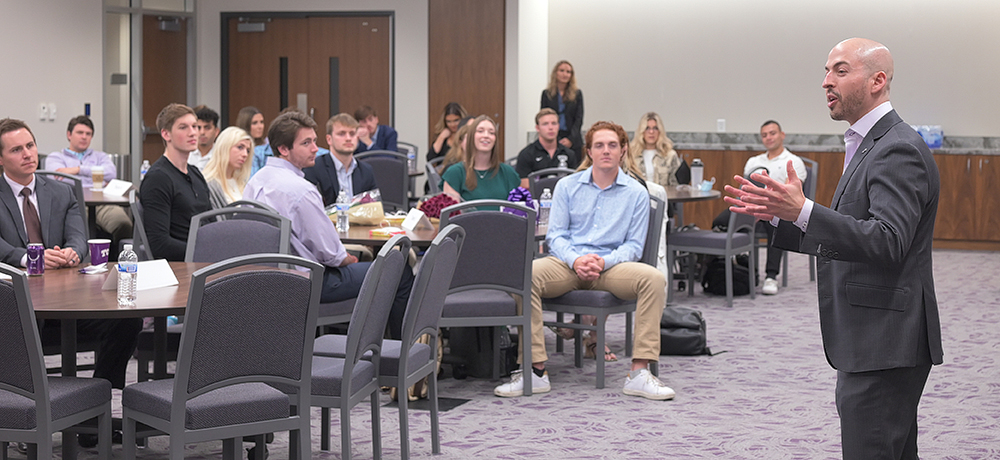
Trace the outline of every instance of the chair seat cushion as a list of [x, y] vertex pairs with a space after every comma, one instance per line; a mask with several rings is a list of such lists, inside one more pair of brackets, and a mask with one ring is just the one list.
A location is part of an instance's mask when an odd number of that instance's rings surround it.
[[314, 346], [313, 355], [338, 358], [342, 358], [346, 357], [347, 339], [346, 335], [340, 334], [325, 334], [315, 339]]
[[[314, 356], [312, 371], [312, 395], [322, 396], [343, 397], [343, 377], [345, 362], [344, 358], [337, 358]], [[375, 379], [375, 366], [370, 361], [360, 360], [354, 368], [351, 383], [352, 388], [356, 390], [371, 382]]]
[[[383, 376], [398, 376], [398, 371], [402, 347], [402, 342], [397, 340], [387, 340], [383, 340], [382, 351], [382, 357], [380, 363], [380, 374]], [[406, 374], [409, 374], [429, 362], [431, 350], [429, 344], [415, 343], [409, 350]]]
[[349, 318], [353, 312], [357, 299], [353, 298], [341, 301], [328, 303], [320, 303], [318, 316], [320, 324], [327, 324], [322, 320], [325, 318], [341, 316], [345, 316]]
[[544, 304], [594, 307], [610, 307], [634, 304], [636, 300], [624, 300], [617, 297], [608, 291], [596, 290], [573, 290], [563, 295], [553, 298], [546, 298], [542, 299]]
[[[104, 379], [97, 379], [70, 377], [48, 377], [50, 406], [53, 420], [57, 420], [101, 405], [111, 401], [111, 383]], [[7, 429], [31, 429], [36, 427], [37, 423], [34, 400], [8, 391], [0, 390], [0, 428]]]
[[[185, 411], [185, 428], [190, 429], [199, 429], [286, 418], [290, 416], [290, 401], [287, 395], [267, 384], [256, 382], [232, 385], [214, 390], [191, 399], [187, 403]], [[138, 383], [126, 387], [122, 394], [122, 407], [147, 414], [169, 422], [173, 395], [174, 379], [166, 379]]]
[[[668, 250], [670, 246], [695, 247], [702, 247], [724, 251], [726, 247], [727, 237], [727, 233], [721, 232], [715, 232], [708, 230], [695, 231], [675, 232], [668, 234]], [[738, 232], [733, 234], [732, 243], [733, 248], [747, 246], [752, 243], [752, 236], [746, 233]]]
[[516, 316], [516, 305], [512, 296], [506, 292], [488, 289], [475, 289], [447, 295], [442, 317], [506, 316]]

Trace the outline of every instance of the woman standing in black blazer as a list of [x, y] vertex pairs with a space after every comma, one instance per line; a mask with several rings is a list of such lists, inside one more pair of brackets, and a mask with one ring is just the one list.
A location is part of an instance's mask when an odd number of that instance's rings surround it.
[[547, 89], [543, 90], [541, 97], [541, 108], [552, 108], [559, 116], [560, 128], [558, 138], [561, 144], [573, 150], [579, 158], [583, 158], [581, 128], [582, 130], [584, 108], [582, 92], [578, 88], [572, 64], [565, 60], [561, 60], [555, 65], [552, 71]]

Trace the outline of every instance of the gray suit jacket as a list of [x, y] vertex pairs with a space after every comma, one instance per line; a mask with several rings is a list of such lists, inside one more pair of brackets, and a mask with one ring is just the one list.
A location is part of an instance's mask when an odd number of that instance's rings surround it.
[[816, 255], [821, 328], [826, 355], [832, 367], [845, 372], [863, 372], [927, 364], [928, 354], [932, 363], [940, 364], [943, 356], [938, 311], [932, 274], [932, 240], [940, 187], [938, 169], [930, 151], [916, 132], [892, 110], [878, 121], [863, 140], [839, 182], [830, 208], [815, 204], [805, 234], [789, 222], [781, 221], [772, 244], [780, 248]]
[[[52, 248], [57, 245], [61, 248], [70, 247], [74, 249], [82, 260], [86, 260], [88, 248], [85, 236], [83, 221], [75, 193], [70, 185], [35, 175], [35, 194], [37, 195], [38, 209], [45, 248]], [[0, 261], [16, 267], [20, 267], [21, 259], [26, 252], [27, 238], [22, 215], [16, 198], [6, 180], [0, 179], [0, 200], [3, 204], [0, 208]]]

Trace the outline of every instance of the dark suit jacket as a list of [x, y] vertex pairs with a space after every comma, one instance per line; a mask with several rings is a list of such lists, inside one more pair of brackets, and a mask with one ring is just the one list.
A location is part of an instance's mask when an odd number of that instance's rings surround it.
[[816, 255], [821, 328], [826, 355], [833, 368], [852, 373], [928, 364], [928, 354], [932, 363], [940, 364], [943, 356], [938, 311], [932, 273], [932, 239], [940, 187], [938, 169], [930, 151], [916, 132], [892, 110], [878, 121], [863, 140], [839, 182], [830, 208], [815, 204], [805, 234], [789, 222], [782, 221], [775, 234], [774, 245], [782, 248]]
[[398, 134], [392, 127], [384, 125], [377, 125], [377, 135], [372, 145], [366, 145], [359, 140], [356, 148], [355, 153], [360, 153], [373, 150], [386, 150], [394, 152], [398, 152], [398, 147], [397, 142]]
[[[565, 117], [566, 124], [569, 132], [568, 136], [560, 135], [560, 138], [568, 137], [573, 144], [572, 150], [577, 154], [578, 158], [583, 158], [582, 149], [583, 142], [582, 135], [582, 126], [584, 114], [584, 107], [582, 91], [578, 90], [576, 97], [573, 102], [565, 101], [565, 109], [562, 113]], [[546, 90], [542, 90], [540, 108], [550, 108], [560, 114], [557, 97], [549, 98]]]
[[[306, 179], [317, 186], [323, 198], [324, 206], [329, 206], [335, 204], [340, 191], [340, 186], [335, 164], [331, 153], [316, 157], [315, 166], [302, 169]], [[352, 174], [353, 195], [377, 188], [374, 172], [371, 166], [363, 162], [353, 160], [357, 165]]]
[[[74, 190], [70, 185], [35, 175], [35, 190], [44, 246], [49, 249], [57, 245], [61, 248], [72, 247], [83, 261], [88, 256], [88, 248], [85, 236], [83, 219]], [[22, 257], [26, 254], [27, 240], [23, 217], [17, 201], [7, 181], [0, 177], [0, 200], [4, 204], [0, 209], [0, 260], [8, 265], [20, 267]]]

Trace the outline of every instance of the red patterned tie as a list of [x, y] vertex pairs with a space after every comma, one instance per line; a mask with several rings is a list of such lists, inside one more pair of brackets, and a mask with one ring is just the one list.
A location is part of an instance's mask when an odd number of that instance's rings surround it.
[[28, 237], [29, 243], [43, 243], [41, 227], [38, 213], [35, 207], [29, 197], [32, 193], [31, 189], [26, 187], [21, 190], [20, 194], [24, 197], [23, 212], [23, 216]]

